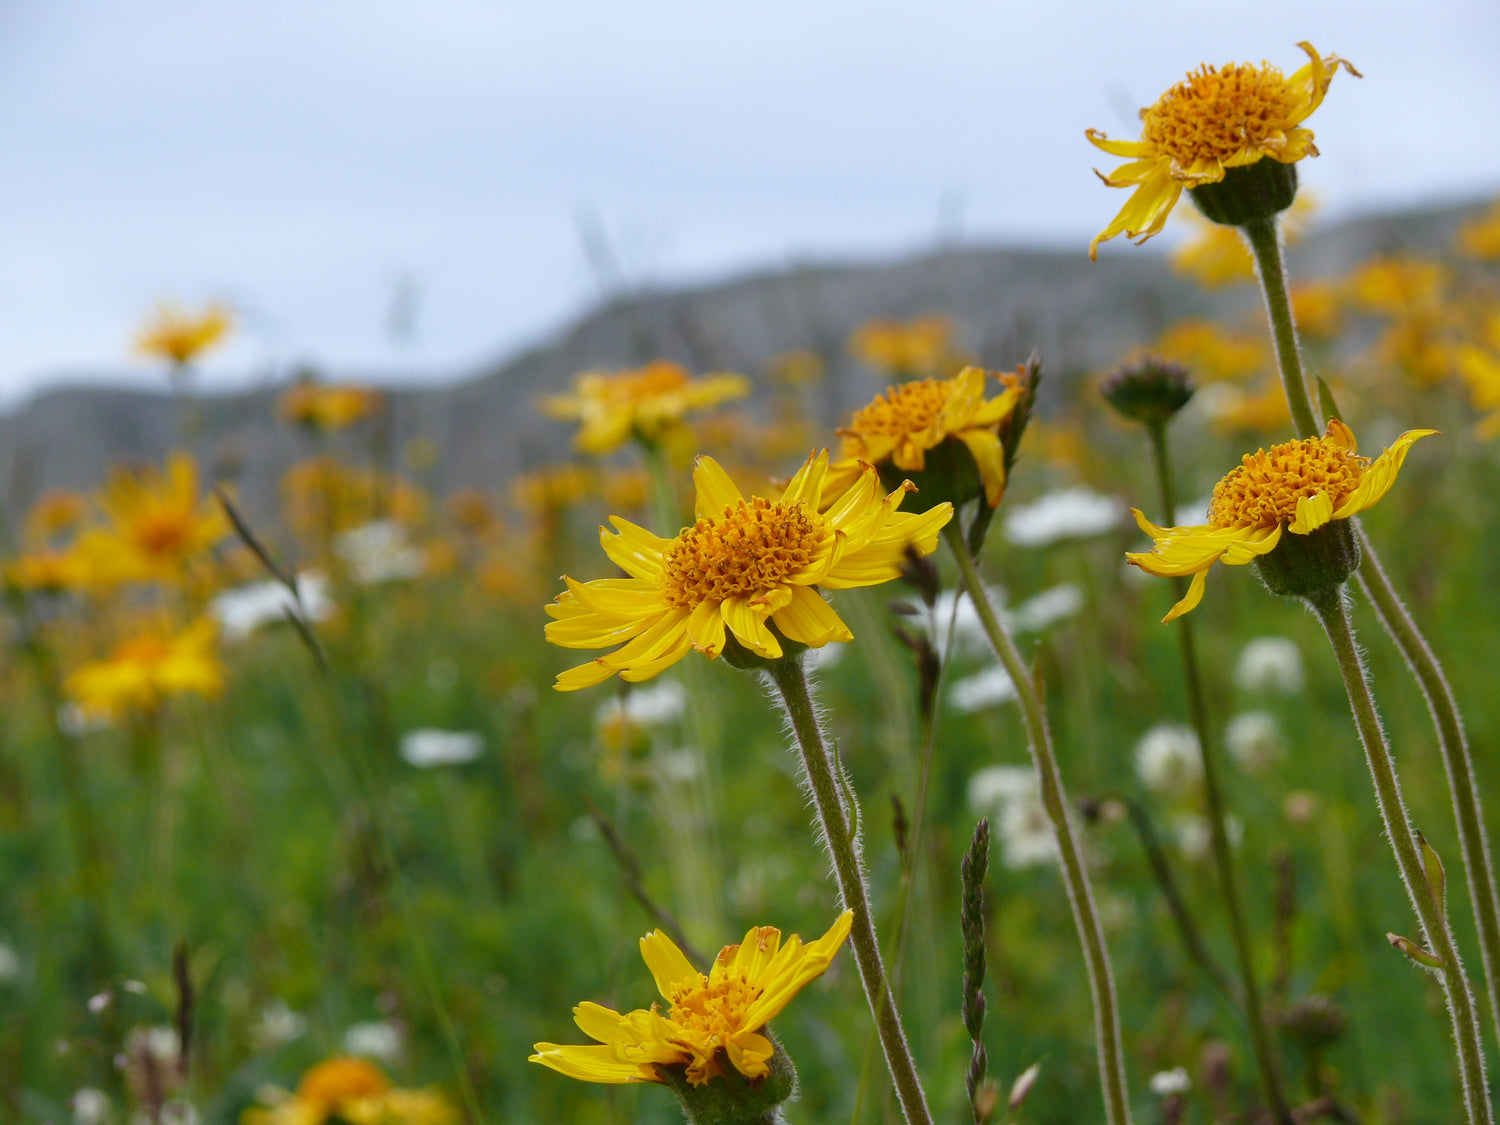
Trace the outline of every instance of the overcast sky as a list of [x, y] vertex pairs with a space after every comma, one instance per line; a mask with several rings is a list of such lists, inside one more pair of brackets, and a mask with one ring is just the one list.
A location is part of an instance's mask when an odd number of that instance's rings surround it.
[[[1110, 164], [1083, 139], [1086, 126], [1132, 135], [1134, 114], [1200, 61], [1268, 60], [1290, 70], [1303, 62], [1298, 39], [1353, 60], [1364, 81], [1341, 74], [1311, 123], [1323, 155], [1301, 167], [1331, 216], [1391, 205], [1500, 193], [1500, 7], [1491, 0], [1187, 3], [1062, 0], [1021, 3], [645, 0], [634, 3], [321, 0], [0, 0], [0, 405], [47, 383], [86, 376], [157, 385], [160, 375], [129, 353], [133, 330], [159, 297], [231, 300], [243, 314], [238, 337], [204, 365], [210, 387], [283, 376], [295, 362], [314, 361], [335, 374], [459, 378], [578, 315], [600, 291], [578, 231], [597, 222], [631, 280], [676, 283], [799, 259], [899, 254], [959, 231], [965, 241], [1056, 245], [1080, 253], [1126, 197], [1101, 186], [1089, 169]], [[415, 294], [412, 335], [400, 341], [387, 328], [394, 297]], [[1117, 239], [1102, 254], [1143, 253]]]

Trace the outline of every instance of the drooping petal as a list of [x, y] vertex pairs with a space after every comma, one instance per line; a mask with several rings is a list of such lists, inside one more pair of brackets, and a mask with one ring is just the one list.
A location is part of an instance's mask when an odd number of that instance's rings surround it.
[[1278, 545], [1282, 534], [1282, 526], [1278, 524], [1268, 528], [1247, 529], [1226, 548], [1220, 560], [1227, 565], [1245, 565], [1262, 555], [1269, 553]]
[[653, 1068], [648, 1065], [619, 1061], [612, 1047], [601, 1045], [561, 1045], [549, 1043], [538, 1043], [534, 1045], [537, 1053], [529, 1057], [530, 1061], [546, 1066], [568, 1077], [583, 1081], [606, 1084], [620, 1084], [660, 1081]]
[[983, 485], [987, 505], [992, 508], [997, 507], [1003, 497], [1006, 481], [1002, 443], [995, 432], [987, 429], [966, 429], [956, 435], [969, 450], [973, 457]]
[[1164, 624], [1172, 621], [1195, 608], [1201, 601], [1205, 590], [1207, 569], [1194, 573], [1186, 595], [1161, 619]]
[[593, 661], [567, 670], [557, 675], [554, 684], [555, 691], [571, 691], [593, 686], [615, 675], [615, 670], [602, 663], [603, 658], [597, 658]]
[[1139, 157], [1153, 151], [1152, 146], [1141, 141], [1111, 139], [1101, 131], [1090, 128], [1085, 130], [1087, 139], [1098, 148], [1112, 155], [1122, 157]]
[[1431, 429], [1407, 430], [1368, 467], [1355, 490], [1333, 514], [1333, 518], [1343, 519], [1368, 509], [1381, 499], [1394, 483], [1410, 447], [1421, 438], [1439, 432]]

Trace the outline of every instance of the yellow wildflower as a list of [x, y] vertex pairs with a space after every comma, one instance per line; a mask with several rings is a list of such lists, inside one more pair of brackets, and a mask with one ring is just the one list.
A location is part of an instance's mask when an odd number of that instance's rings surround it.
[[942, 503], [921, 515], [897, 513], [909, 483], [881, 497], [876, 469], [867, 465], [853, 484], [825, 503], [826, 450], [809, 457], [776, 501], [744, 496], [714, 459], [700, 455], [694, 469], [697, 522], [671, 539], [660, 538], [617, 516], [610, 517], [616, 533], [600, 528], [602, 549], [629, 577], [580, 583], [565, 577], [567, 588], [548, 607], [547, 640], [562, 647], [588, 649], [628, 642], [617, 651], [561, 673], [554, 686], [564, 692], [596, 684], [617, 673], [632, 682], [651, 678], [695, 649], [711, 659], [719, 657], [731, 639], [758, 657], [775, 660], [784, 654], [773, 625], [784, 639], [814, 648], [853, 637], [818, 591], [872, 585], [898, 577], [908, 549], [925, 555], [935, 549], [938, 532], [952, 516], [952, 504]]
[[1194, 378], [1204, 382], [1241, 380], [1267, 366], [1270, 358], [1261, 335], [1247, 335], [1226, 330], [1209, 320], [1188, 319], [1172, 324], [1156, 341], [1153, 351], [1188, 368]]
[[[1171, 252], [1171, 264], [1176, 271], [1190, 276], [1208, 289], [1255, 280], [1255, 265], [1253, 257], [1237, 228], [1212, 222], [1192, 208], [1177, 213], [1192, 229], [1192, 234]], [[1299, 240], [1307, 217], [1315, 208], [1312, 195], [1303, 192], [1286, 212], [1282, 227], [1282, 238], [1289, 244]]]
[[1408, 430], [1374, 461], [1357, 455], [1354, 435], [1342, 421], [1332, 419], [1323, 437], [1294, 440], [1249, 455], [1215, 487], [1206, 525], [1163, 528], [1152, 523], [1138, 510], [1133, 510], [1138, 526], [1155, 541], [1150, 553], [1127, 553], [1126, 560], [1155, 576], [1192, 576], [1189, 591], [1163, 619], [1168, 622], [1198, 606], [1203, 595], [1207, 573], [1216, 562], [1241, 566], [1267, 555], [1279, 545], [1284, 531], [1304, 537], [1335, 520], [1344, 520], [1375, 505], [1393, 485], [1410, 445], [1434, 430]]
[[217, 303], [209, 305], [200, 313], [195, 315], [170, 302], [162, 302], [136, 338], [136, 351], [143, 355], [167, 360], [177, 366], [187, 365], [225, 337], [232, 326], [233, 318], [228, 307]]
[[[837, 430], [842, 439], [839, 461], [831, 467], [827, 487], [836, 490], [857, 478], [862, 462], [878, 465], [888, 462], [899, 471], [917, 473], [927, 469], [927, 455], [952, 439], [962, 443], [970, 454], [988, 506], [999, 505], [1007, 479], [999, 427], [1013, 414], [1024, 393], [1019, 376], [1012, 373], [992, 373], [970, 365], [950, 380], [927, 379], [895, 385], [854, 414], [848, 426]], [[994, 375], [1004, 387], [996, 397], [983, 398], [989, 375]]]
[[83, 519], [88, 511], [88, 503], [85, 497], [75, 492], [63, 490], [47, 492], [34, 503], [27, 515], [24, 526], [24, 533], [28, 540], [37, 543], [46, 543], [65, 532], [73, 530]]
[[383, 401], [379, 392], [367, 387], [351, 385], [326, 386], [311, 382], [300, 382], [284, 393], [278, 404], [279, 413], [286, 422], [318, 430], [328, 431], [344, 429], [378, 412]]
[[752, 1083], [767, 1076], [775, 1044], [761, 1032], [809, 982], [823, 974], [852, 927], [852, 911], [845, 911], [822, 938], [805, 946], [796, 934], [782, 944], [780, 930], [767, 926], [751, 927], [740, 944], [723, 947], [707, 976], [696, 969], [666, 935], [656, 930], [641, 939], [641, 953], [670, 1009], [663, 1015], [656, 1006], [622, 1014], [587, 1000], [574, 1008], [575, 1023], [598, 1043], [582, 1046], [537, 1043], [532, 1060], [578, 1080], [612, 1084], [662, 1081], [657, 1068], [682, 1066], [691, 1085], [703, 1085], [725, 1072], [725, 1061]]
[[1338, 335], [1342, 327], [1342, 318], [1337, 288], [1329, 282], [1314, 281], [1293, 283], [1290, 290], [1290, 299], [1295, 321], [1303, 336], [1320, 340], [1331, 340]]
[[848, 346], [851, 353], [863, 362], [894, 377], [911, 378], [936, 374], [950, 358], [953, 327], [951, 320], [943, 316], [928, 316], [906, 321], [876, 319], [866, 322], [851, 335]]
[[574, 444], [581, 451], [597, 455], [607, 454], [634, 437], [651, 446], [660, 443], [688, 414], [749, 395], [751, 385], [742, 375], [719, 373], [693, 379], [679, 364], [659, 360], [638, 369], [610, 373], [590, 371], [577, 377], [572, 395], [549, 396], [542, 401], [542, 410], [551, 417], [581, 422]]
[[1394, 317], [1405, 315], [1414, 308], [1432, 308], [1441, 304], [1451, 278], [1451, 271], [1441, 263], [1425, 259], [1391, 256], [1378, 256], [1361, 264], [1347, 282], [1353, 304], [1365, 310]]
[[47, 549], [23, 555], [4, 566], [5, 580], [20, 590], [54, 593], [83, 590], [93, 584], [95, 568], [91, 566], [87, 555], [76, 547], [58, 550]]
[[106, 659], [80, 666], [66, 678], [66, 693], [86, 713], [113, 720], [127, 713], [153, 713], [167, 698], [188, 694], [213, 697], [223, 688], [224, 672], [216, 654], [217, 630], [212, 619], [200, 619], [176, 634], [157, 629], [140, 633], [119, 644]]
[[1458, 232], [1457, 245], [1464, 254], [1470, 257], [1488, 260], [1500, 258], [1500, 199], [1497, 199], [1482, 216], [1464, 225]]
[[1319, 107], [1340, 65], [1358, 77], [1358, 71], [1336, 55], [1320, 56], [1308, 42], [1298, 43], [1310, 61], [1288, 77], [1271, 64], [1202, 65], [1141, 112], [1142, 132], [1139, 141], [1112, 140], [1094, 128], [1086, 131], [1089, 141], [1104, 152], [1130, 160], [1107, 176], [1097, 173], [1108, 187], [1134, 187], [1130, 200], [1090, 245], [1090, 258], [1096, 258], [1098, 244], [1123, 233], [1141, 243], [1162, 230], [1183, 189], [1223, 182], [1227, 171], [1269, 158], [1285, 165], [1318, 154], [1311, 131], [1301, 125]]
[[453, 1106], [438, 1092], [427, 1090], [409, 1090], [392, 1087], [382, 1070], [362, 1058], [335, 1057], [318, 1064], [307, 1071], [293, 1094], [282, 1092], [277, 1103], [269, 1107], [250, 1107], [241, 1112], [241, 1125], [324, 1125], [327, 1121], [351, 1125], [458, 1125], [460, 1118]]
[[1494, 312], [1489, 315], [1477, 340], [1466, 341], [1456, 349], [1455, 360], [1458, 371], [1468, 388], [1474, 408], [1489, 415], [1476, 426], [1477, 435], [1483, 440], [1489, 440], [1500, 434], [1500, 312]]
[[105, 583], [139, 581], [180, 582], [191, 564], [203, 558], [231, 530], [227, 518], [215, 500], [199, 496], [198, 470], [192, 457], [181, 453], [170, 456], [164, 473], [151, 467], [136, 471], [115, 471], [97, 499], [107, 525], [81, 534], [76, 546], [94, 565], [96, 576]]

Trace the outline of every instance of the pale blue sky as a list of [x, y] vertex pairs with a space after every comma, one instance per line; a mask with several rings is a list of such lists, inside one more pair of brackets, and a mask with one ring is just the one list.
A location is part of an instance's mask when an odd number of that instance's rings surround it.
[[[209, 387], [283, 376], [291, 363], [312, 359], [337, 374], [460, 377], [576, 316], [599, 291], [579, 244], [578, 215], [596, 215], [634, 281], [678, 282], [797, 259], [898, 254], [930, 243], [942, 223], [970, 242], [1006, 240], [1084, 250], [1125, 197], [1100, 185], [1089, 168], [1108, 161], [1082, 138], [1087, 125], [1129, 134], [1132, 114], [1200, 61], [1269, 60], [1288, 69], [1301, 65], [1300, 38], [1355, 61], [1365, 80], [1340, 76], [1312, 122], [1323, 156], [1302, 166], [1330, 215], [1500, 192], [1500, 8], [1488, 0], [1437, 0], [1429, 4], [1268, 0], [1253, 6], [1167, 2], [929, 3], [777, 2], [728, 5], [679, 0], [621, 3], [350, 0], [8, 0], [0, 19], [0, 405], [58, 378], [97, 375], [152, 386], [157, 374], [128, 354], [133, 329], [159, 296], [230, 299], [245, 311], [239, 337], [204, 366]], [[398, 351], [384, 323], [400, 278], [420, 286], [414, 337]], [[1117, 240], [1103, 254], [1142, 253]]]

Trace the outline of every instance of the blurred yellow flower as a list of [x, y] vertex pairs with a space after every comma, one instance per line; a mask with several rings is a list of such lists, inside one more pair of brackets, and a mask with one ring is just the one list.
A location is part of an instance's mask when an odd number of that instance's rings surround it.
[[159, 629], [144, 631], [120, 643], [105, 659], [78, 667], [66, 678], [66, 694], [86, 714], [114, 721], [129, 713], [150, 714], [169, 698], [189, 693], [212, 698], [223, 688], [224, 670], [216, 655], [217, 629], [212, 619], [200, 619], [176, 634]]
[[47, 543], [55, 537], [76, 527], [88, 513], [88, 500], [77, 492], [58, 490], [44, 494], [33, 504], [26, 517], [24, 528], [24, 533], [28, 540], [37, 543]]
[[296, 384], [284, 393], [278, 403], [279, 414], [287, 422], [317, 430], [330, 431], [343, 429], [378, 412], [383, 402], [382, 396], [372, 388], [354, 385], [328, 386], [309, 381]]
[[697, 522], [671, 539], [662, 539], [617, 516], [610, 517], [617, 534], [600, 529], [602, 549], [629, 577], [580, 583], [564, 576], [567, 587], [548, 607], [547, 640], [564, 648], [600, 648], [627, 641], [619, 650], [559, 674], [554, 687], [566, 691], [591, 686], [617, 673], [632, 682], [651, 678], [695, 649], [714, 660], [732, 640], [762, 659], [776, 659], [784, 653], [773, 624], [784, 639], [815, 648], [853, 636], [818, 591], [878, 584], [898, 576], [908, 550], [929, 554], [954, 510], [945, 502], [920, 515], [896, 512], [910, 484], [881, 497], [876, 469], [867, 466], [854, 483], [828, 503], [823, 500], [828, 454], [823, 450], [808, 459], [776, 501], [744, 497], [716, 461], [700, 455], [694, 470]]
[[392, 1087], [383, 1072], [371, 1062], [355, 1057], [334, 1057], [308, 1069], [294, 1093], [276, 1092], [276, 1103], [268, 1107], [251, 1107], [242, 1111], [240, 1125], [323, 1125], [332, 1121], [344, 1125], [458, 1125], [460, 1118], [453, 1106], [437, 1091], [411, 1090]]
[[1249, 393], [1232, 384], [1215, 384], [1205, 390], [1204, 398], [1207, 412], [1216, 430], [1223, 432], [1236, 431], [1262, 432], [1285, 427], [1289, 421], [1289, 412], [1284, 391], [1279, 381], [1272, 380], [1257, 391]]
[[[1206, 288], [1215, 288], [1255, 280], [1255, 266], [1253, 256], [1237, 228], [1212, 222], [1193, 208], [1177, 212], [1181, 220], [1192, 228], [1192, 234], [1171, 251], [1171, 264], [1176, 271], [1192, 277]], [[1299, 240], [1307, 218], [1317, 207], [1310, 193], [1300, 193], [1284, 214], [1281, 229], [1283, 240], [1289, 244]]]
[[827, 373], [823, 357], [816, 352], [808, 349], [797, 349], [775, 355], [767, 362], [767, 373], [772, 382], [785, 387], [802, 387], [821, 381]]
[[[862, 461], [879, 466], [886, 461], [903, 472], [920, 472], [927, 468], [927, 455], [949, 441], [958, 441], [969, 451], [988, 506], [997, 507], [1005, 490], [1006, 472], [999, 428], [1013, 414], [1024, 393], [1018, 374], [989, 372], [971, 365], [949, 380], [927, 379], [895, 385], [856, 412], [847, 426], [837, 430], [842, 439], [839, 461], [830, 467], [826, 488], [838, 492], [859, 477]], [[1001, 383], [1001, 393], [987, 400], [984, 395], [990, 375]]]
[[1451, 277], [1449, 268], [1436, 261], [1408, 257], [1378, 256], [1362, 263], [1348, 280], [1347, 285], [1352, 302], [1359, 308], [1389, 316], [1401, 316], [1416, 307], [1433, 307], [1441, 303]]
[[233, 318], [228, 306], [215, 303], [205, 307], [201, 313], [193, 314], [170, 302], [162, 302], [137, 335], [135, 346], [139, 354], [168, 361], [177, 366], [185, 366], [222, 340], [232, 327]]
[[581, 451], [597, 455], [608, 454], [633, 437], [649, 445], [658, 445], [687, 414], [749, 395], [751, 383], [741, 375], [720, 373], [693, 379], [683, 367], [667, 361], [656, 361], [641, 368], [611, 373], [589, 372], [576, 377], [573, 394], [545, 397], [540, 406], [550, 417], [581, 422], [573, 444]]
[[1500, 258], [1500, 199], [1497, 199], [1482, 216], [1464, 225], [1457, 234], [1457, 247], [1467, 256], [1486, 260]]
[[822, 975], [851, 930], [853, 911], [845, 911], [822, 937], [806, 946], [793, 934], [783, 946], [779, 929], [767, 926], [751, 927], [740, 944], [723, 947], [707, 976], [695, 968], [667, 935], [655, 930], [640, 940], [641, 953], [669, 1007], [664, 1016], [656, 1005], [622, 1014], [587, 1000], [574, 1008], [575, 1023], [598, 1043], [584, 1046], [537, 1043], [531, 1060], [581, 1081], [614, 1084], [663, 1081], [657, 1068], [682, 1066], [688, 1083], [700, 1086], [725, 1073], [726, 1062], [752, 1083], [767, 1076], [776, 1045], [761, 1032], [808, 983]]
[[1272, 65], [1228, 64], [1222, 67], [1200, 66], [1141, 112], [1142, 132], [1139, 141], [1112, 140], [1094, 128], [1085, 131], [1090, 142], [1106, 153], [1130, 160], [1107, 176], [1098, 173], [1108, 187], [1134, 187], [1130, 200], [1090, 245], [1090, 258], [1097, 258], [1097, 245], [1122, 233], [1141, 242], [1160, 232], [1183, 190], [1225, 180], [1226, 170], [1249, 165], [1268, 157], [1286, 165], [1318, 154], [1311, 132], [1301, 124], [1319, 107], [1340, 65], [1358, 77], [1358, 71], [1336, 55], [1320, 56], [1308, 42], [1298, 43], [1310, 61], [1288, 77]]
[[595, 473], [588, 467], [575, 462], [566, 462], [560, 464], [545, 466], [516, 477], [512, 484], [512, 499], [517, 507], [534, 515], [554, 513], [580, 503], [593, 495], [598, 483]]
[[283, 474], [280, 486], [290, 525], [305, 536], [323, 537], [379, 519], [391, 519], [408, 526], [418, 525], [427, 518], [430, 504], [426, 494], [406, 478], [369, 469], [347, 467], [331, 456], [324, 455], [298, 462]]
[[1469, 390], [1472, 404], [1478, 410], [1489, 414], [1477, 424], [1476, 431], [1481, 440], [1489, 440], [1500, 434], [1500, 312], [1491, 312], [1486, 319], [1478, 339], [1467, 341], [1457, 348], [1455, 358], [1457, 369]]
[[1177, 322], [1162, 333], [1151, 350], [1188, 368], [1190, 375], [1199, 382], [1239, 381], [1269, 366], [1270, 356], [1263, 339], [1263, 334], [1251, 335], [1229, 331], [1209, 320], [1190, 319]]
[[74, 547], [57, 550], [43, 550], [23, 555], [7, 564], [4, 569], [5, 580], [20, 590], [51, 593], [83, 590], [94, 583], [94, 569], [85, 553]]
[[1322, 340], [1330, 340], [1337, 336], [1342, 327], [1342, 313], [1338, 288], [1335, 284], [1323, 281], [1297, 282], [1291, 285], [1290, 297], [1295, 321], [1298, 328], [1305, 337]]
[[851, 334], [848, 345], [850, 352], [862, 362], [893, 377], [912, 378], [934, 375], [950, 360], [954, 325], [948, 317], [933, 315], [905, 321], [875, 318], [862, 325]]
[[106, 522], [104, 527], [83, 532], [75, 547], [87, 557], [97, 579], [106, 583], [146, 581], [177, 582], [183, 580], [190, 565], [207, 557], [208, 551], [229, 533], [230, 525], [220, 506], [210, 497], [200, 499], [197, 466], [190, 456], [180, 453], [170, 456], [164, 473], [150, 466], [136, 471], [114, 471], [97, 499]]
[[1163, 619], [1168, 622], [1197, 607], [1203, 595], [1207, 572], [1216, 562], [1243, 566], [1276, 549], [1285, 531], [1303, 537], [1334, 520], [1344, 520], [1375, 505], [1393, 485], [1410, 445], [1434, 430], [1408, 430], [1374, 461], [1357, 455], [1354, 435], [1340, 420], [1332, 419], [1323, 437], [1296, 440], [1243, 456], [1242, 463], [1216, 484], [1206, 525], [1162, 528], [1152, 523], [1138, 510], [1133, 510], [1138, 526], [1155, 541], [1150, 553], [1126, 553], [1127, 560], [1148, 573], [1161, 577], [1192, 576], [1188, 592]]

